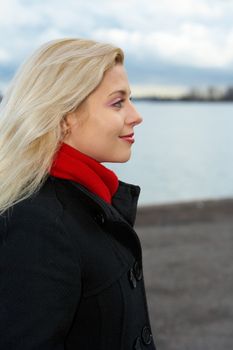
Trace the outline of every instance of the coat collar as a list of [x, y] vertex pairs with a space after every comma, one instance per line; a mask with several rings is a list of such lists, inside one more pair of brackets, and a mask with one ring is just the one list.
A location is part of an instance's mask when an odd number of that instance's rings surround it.
[[135, 222], [137, 209], [138, 200], [140, 192], [140, 187], [138, 186], [119, 181], [119, 186], [117, 191], [115, 194], [112, 199], [112, 205], [125, 219], [133, 227]]
[[105, 225], [108, 230], [109, 227], [109, 233], [115, 237], [115, 238], [132, 252], [136, 260], [141, 264], [142, 256], [141, 244], [138, 236], [133, 227], [136, 216], [137, 204], [140, 191], [140, 187], [120, 181], [118, 189], [113, 198], [112, 204], [108, 203], [98, 196], [90, 191], [86, 188], [78, 183], [73, 181], [55, 178], [51, 176], [52, 181], [60, 181], [68, 183], [72, 188], [72, 190], [75, 189], [74, 194], [76, 196], [75, 192], [77, 191], [78, 198], [85, 203], [89, 210], [95, 218], [100, 218], [100, 221]]
[[140, 192], [140, 188], [141, 187], [119, 181], [119, 186], [117, 191], [112, 199], [112, 204], [109, 204], [99, 197], [89, 191], [85, 187], [73, 181], [71, 185], [75, 186], [84, 197], [85, 203], [88, 203], [93, 210], [98, 212], [98, 214], [110, 228], [110, 233], [120, 242], [132, 252], [136, 260], [142, 265], [142, 251], [139, 238], [133, 227], [136, 216], [137, 204]]
[[112, 221], [119, 222], [123, 220], [124, 221], [131, 226], [133, 226], [135, 222], [136, 217], [137, 205], [140, 192], [140, 187], [138, 186], [119, 181], [119, 185], [117, 190], [112, 199], [112, 204], [106, 203], [103, 199], [91, 192], [83, 186], [73, 181], [70, 181], [72, 185], [81, 191], [89, 200], [89, 204], [96, 205], [101, 209], [102, 213], [105, 217], [105, 219]]

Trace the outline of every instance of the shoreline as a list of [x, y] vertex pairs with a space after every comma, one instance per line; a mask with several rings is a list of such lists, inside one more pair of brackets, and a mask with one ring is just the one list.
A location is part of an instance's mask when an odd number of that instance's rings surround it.
[[217, 220], [226, 219], [232, 217], [233, 209], [233, 198], [226, 198], [224, 199], [198, 200], [187, 202], [181, 202], [169, 204], [163, 204], [147, 205], [139, 206], [138, 208], [135, 226], [139, 227], [143, 226], [160, 225], [180, 224], [185, 223], [201, 222], [205, 221], [212, 222]]

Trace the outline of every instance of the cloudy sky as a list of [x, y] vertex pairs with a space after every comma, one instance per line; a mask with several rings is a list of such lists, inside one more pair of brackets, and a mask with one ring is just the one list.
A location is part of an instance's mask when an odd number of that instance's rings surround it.
[[142, 87], [158, 86], [162, 87], [171, 86], [177, 87], [190, 86], [206, 86], [213, 85], [224, 86], [233, 85], [233, 0], [105, 0], [0, 0], [0, 89], [3, 90], [21, 62], [36, 48], [41, 44], [49, 40], [61, 37], [82, 37], [111, 42], [120, 46], [124, 49], [126, 56], [126, 64], [131, 84]]

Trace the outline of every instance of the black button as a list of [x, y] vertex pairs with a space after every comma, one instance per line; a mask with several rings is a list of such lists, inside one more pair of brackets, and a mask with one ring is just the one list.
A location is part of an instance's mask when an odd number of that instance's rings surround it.
[[133, 287], [131, 288], [136, 288], [137, 282], [135, 277], [134, 274], [133, 268], [131, 268], [128, 273], [128, 277], [131, 285]]
[[148, 326], [144, 326], [142, 330], [141, 336], [144, 344], [149, 345], [151, 343], [152, 339], [152, 335], [149, 327]]
[[137, 280], [140, 281], [142, 278], [142, 267], [140, 266], [138, 261], [135, 261], [133, 269], [134, 269], [134, 274]]
[[142, 350], [142, 346], [140, 337], [137, 337], [134, 343], [134, 345], [133, 349], [136, 350]]
[[99, 225], [103, 225], [105, 222], [105, 218], [103, 214], [101, 213], [97, 213], [96, 215], [95, 213], [94, 219]]

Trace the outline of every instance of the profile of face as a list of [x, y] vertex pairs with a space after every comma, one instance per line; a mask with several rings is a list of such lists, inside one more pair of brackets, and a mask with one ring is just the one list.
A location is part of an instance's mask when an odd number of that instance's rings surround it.
[[134, 142], [134, 127], [143, 121], [130, 100], [130, 88], [126, 72], [122, 64], [117, 64], [106, 71], [101, 82], [95, 90], [90, 94], [76, 111], [67, 114], [62, 127], [70, 132], [64, 137], [63, 141], [83, 153], [100, 162], [126, 162], [131, 157], [131, 148]]

